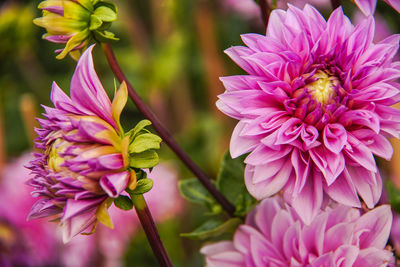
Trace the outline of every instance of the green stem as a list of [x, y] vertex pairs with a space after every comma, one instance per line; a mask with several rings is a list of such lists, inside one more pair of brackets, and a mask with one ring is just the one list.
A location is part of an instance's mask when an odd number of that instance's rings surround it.
[[169, 257], [161, 240], [153, 219], [150, 211], [148, 207], [142, 194], [138, 195], [131, 194], [131, 197], [136, 210], [138, 216], [154, 254], [155, 255], [160, 266], [164, 266], [168, 267], [173, 266], [171, 261]]

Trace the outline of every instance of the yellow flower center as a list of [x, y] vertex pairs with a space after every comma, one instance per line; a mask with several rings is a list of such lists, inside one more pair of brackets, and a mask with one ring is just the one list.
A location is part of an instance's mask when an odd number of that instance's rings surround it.
[[326, 104], [330, 98], [330, 97], [334, 95], [334, 86], [336, 85], [337, 81], [335, 77], [329, 75], [322, 71], [318, 71], [313, 77], [317, 78], [317, 80], [312, 83], [308, 84], [307, 87], [309, 90], [311, 94], [316, 100], [322, 104]]
[[57, 139], [52, 145], [48, 154], [48, 167], [54, 171], [55, 172], [59, 172], [62, 170], [61, 169], [60, 165], [64, 163], [65, 159], [58, 154], [62, 153], [65, 148], [66, 147], [60, 144], [62, 141], [59, 139]]

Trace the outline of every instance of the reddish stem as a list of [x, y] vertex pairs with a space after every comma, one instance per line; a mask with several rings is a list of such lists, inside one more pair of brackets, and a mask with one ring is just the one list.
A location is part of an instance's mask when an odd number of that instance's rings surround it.
[[144, 230], [150, 245], [155, 256], [160, 266], [164, 267], [172, 267], [173, 265], [168, 255], [162, 242], [153, 219], [150, 210], [149, 210], [144, 198], [143, 195], [133, 195], [132, 198], [138, 217]]
[[341, 7], [341, 1], [339, 0], [331, 0], [331, 3], [332, 9], [335, 9], [339, 7], [340, 5]]
[[270, 14], [272, 10], [271, 9], [267, 1], [268, 0], [259, 0], [259, 5], [262, 17], [262, 19], [264, 23], [266, 28], [267, 28]]

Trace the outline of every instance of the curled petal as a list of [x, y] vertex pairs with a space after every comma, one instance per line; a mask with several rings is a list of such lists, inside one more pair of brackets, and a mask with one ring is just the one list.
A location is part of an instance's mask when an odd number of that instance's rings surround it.
[[111, 197], [114, 198], [118, 197], [120, 193], [121, 193], [125, 190], [128, 185], [130, 177], [130, 176], [129, 172], [125, 171], [125, 172], [110, 174], [103, 176], [100, 180], [100, 185], [105, 192]]

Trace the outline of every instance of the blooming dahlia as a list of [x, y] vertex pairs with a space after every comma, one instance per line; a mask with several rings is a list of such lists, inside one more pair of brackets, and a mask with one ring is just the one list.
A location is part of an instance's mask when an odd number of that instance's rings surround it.
[[290, 6], [287, 11], [274, 10], [271, 15], [266, 35], [246, 34], [241, 37], [247, 47], [238, 46], [227, 49], [226, 53], [249, 74], [221, 78], [227, 91], [219, 96], [217, 107], [226, 114], [240, 120], [233, 132], [230, 147], [232, 158], [250, 152], [246, 159], [245, 180], [248, 191], [259, 200], [271, 196], [283, 189], [286, 201], [290, 202], [304, 221], [310, 223], [322, 205], [324, 192], [336, 201], [349, 206], [360, 207], [359, 194], [369, 208], [373, 208], [381, 196], [382, 183], [373, 154], [390, 160], [393, 150], [386, 137], [399, 135], [400, 111], [390, 106], [398, 102], [400, 84], [396, 82], [400, 76], [400, 62], [391, 62], [398, 48], [399, 35], [393, 35], [376, 44], [372, 43], [374, 35], [374, 20], [370, 16], [354, 27], [340, 8], [336, 9], [327, 21], [310, 4], [301, 9]]
[[45, 119], [38, 119], [42, 129], [37, 129], [38, 136], [35, 146], [43, 151], [36, 153], [30, 167], [36, 176], [28, 181], [34, 188], [33, 195], [41, 197], [33, 206], [29, 215], [29, 219], [51, 216], [55, 220], [60, 220], [63, 231], [63, 238], [66, 242], [75, 235], [84, 231], [91, 226], [93, 231], [98, 220], [107, 226], [112, 227], [112, 222], [107, 211], [114, 198], [117, 198], [127, 187], [134, 191], [136, 184], [136, 168], [153, 168], [159, 158], [153, 149], [159, 148], [160, 138], [143, 129], [147, 121], [140, 123], [130, 132], [124, 133], [120, 123], [120, 115], [127, 100], [127, 89], [124, 82], [116, 93], [113, 102], [110, 101], [95, 72], [91, 52], [94, 46], [90, 46], [82, 55], [78, 63], [71, 82], [71, 99], [54, 82], [52, 87], [51, 98], [55, 108], [45, 107]]
[[360, 211], [340, 204], [333, 208], [328, 208], [317, 215], [310, 225], [305, 225], [299, 218], [292, 208], [284, 204], [278, 196], [262, 201], [249, 215], [244, 225], [239, 226], [235, 233], [232, 241], [224, 241], [202, 247], [201, 251], [206, 257], [207, 266], [265, 266], [269, 267], [288, 266], [296, 267], [305, 266], [319, 267], [323, 266], [328, 267], [351, 266], [355, 267], [376, 266], [387, 266], [394, 263], [393, 253], [385, 249], [391, 227], [392, 217], [390, 206], [386, 205], [379, 207], [360, 216]]

